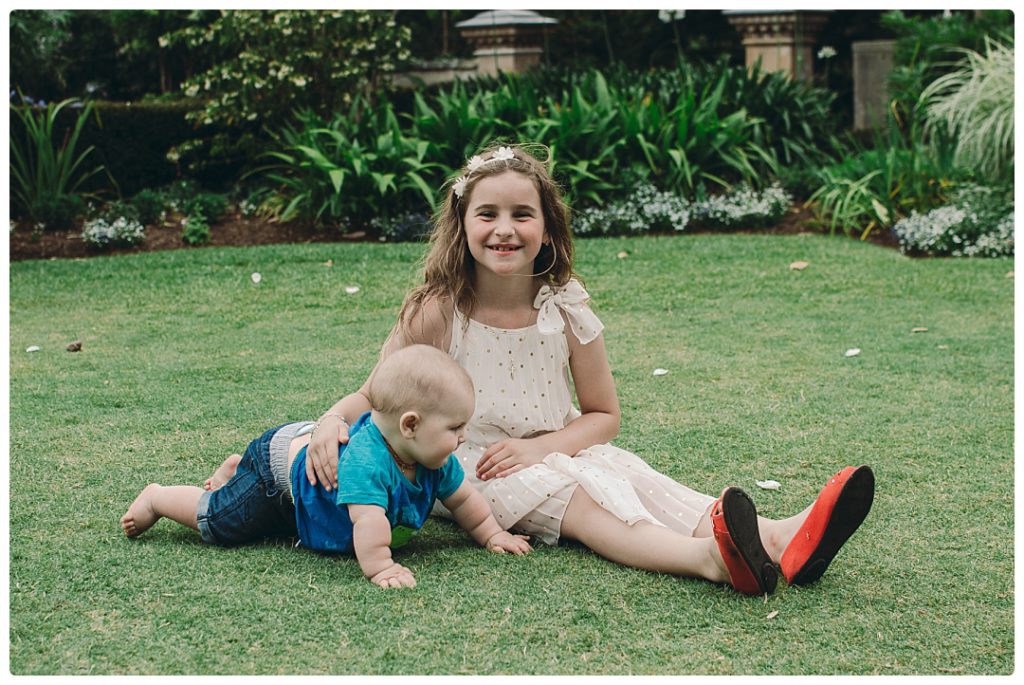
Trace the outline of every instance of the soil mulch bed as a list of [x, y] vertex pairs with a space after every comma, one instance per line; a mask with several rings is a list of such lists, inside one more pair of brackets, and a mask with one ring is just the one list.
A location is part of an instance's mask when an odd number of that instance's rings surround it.
[[[186, 245], [182, 240], [180, 223], [171, 221], [147, 227], [143, 244], [131, 247], [100, 250], [92, 248], [82, 240], [80, 231], [62, 232], [45, 232], [41, 235], [34, 235], [23, 225], [10, 235], [10, 261], [31, 259], [78, 258], [111, 254], [122, 254], [171, 249], [202, 249]], [[347, 235], [298, 223], [276, 223], [234, 215], [211, 227], [211, 239], [207, 246], [244, 246], [286, 243], [345, 242], [374, 239], [361, 233]], [[737, 230], [732, 232], [770, 234], [822, 233], [822, 228], [814, 220], [811, 211], [798, 206], [793, 209], [774, 227], [747, 231]], [[881, 231], [869, 236], [868, 241], [887, 247], [897, 247], [897, 243], [890, 231]]]

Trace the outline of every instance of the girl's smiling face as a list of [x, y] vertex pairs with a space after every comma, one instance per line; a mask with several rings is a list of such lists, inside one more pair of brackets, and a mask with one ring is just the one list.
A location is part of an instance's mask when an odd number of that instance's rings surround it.
[[464, 222], [469, 250], [477, 264], [499, 275], [534, 275], [534, 261], [547, 239], [540, 196], [534, 182], [524, 174], [509, 170], [502, 173], [480, 179], [469, 194]]

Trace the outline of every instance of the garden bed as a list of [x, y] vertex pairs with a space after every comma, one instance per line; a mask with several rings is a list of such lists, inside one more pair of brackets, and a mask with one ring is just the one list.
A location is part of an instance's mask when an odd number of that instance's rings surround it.
[[[178, 222], [169, 221], [162, 224], [147, 226], [145, 239], [140, 245], [102, 250], [93, 249], [82, 240], [80, 231], [48, 231], [35, 236], [24, 225], [10, 235], [10, 261], [30, 259], [79, 258], [110, 254], [121, 254], [171, 249], [202, 249], [191, 248], [183, 242], [181, 226]], [[271, 222], [256, 218], [248, 218], [236, 213], [211, 227], [210, 246], [244, 246], [286, 243], [345, 242], [369, 239], [365, 234], [343, 234], [318, 228], [299, 222]], [[753, 232], [771, 234], [822, 233], [823, 229], [810, 210], [797, 206], [792, 207], [779, 223], [772, 227], [747, 231], [742, 229], [730, 231], [742, 233]], [[869, 235], [869, 241], [887, 247], [898, 248], [898, 243], [888, 230]], [[688, 229], [686, 233], [706, 232], [696, 228]]]

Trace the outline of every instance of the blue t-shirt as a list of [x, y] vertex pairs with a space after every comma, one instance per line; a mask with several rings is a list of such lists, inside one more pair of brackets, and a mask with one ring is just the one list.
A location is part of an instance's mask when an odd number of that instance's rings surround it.
[[458, 488], [464, 479], [464, 472], [456, 457], [451, 456], [443, 467], [434, 471], [417, 464], [416, 483], [409, 482], [394, 462], [382, 435], [367, 411], [350, 429], [350, 441], [339, 446], [338, 489], [329, 493], [319, 483], [312, 487], [305, 475], [306, 447], [301, 449], [293, 462], [290, 474], [297, 527], [301, 544], [307, 548], [324, 552], [353, 553], [353, 526], [347, 510], [348, 503], [383, 506], [392, 529], [392, 547], [402, 546], [423, 525], [436, 499], [447, 500]]

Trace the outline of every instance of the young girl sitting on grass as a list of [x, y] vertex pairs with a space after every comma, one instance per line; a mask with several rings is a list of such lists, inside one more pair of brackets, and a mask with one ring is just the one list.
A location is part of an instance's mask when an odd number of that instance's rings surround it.
[[[545, 164], [520, 147], [494, 146], [471, 158], [460, 176], [451, 184], [435, 225], [425, 263], [424, 283], [406, 296], [394, 328], [382, 351], [382, 364], [410, 344], [428, 344], [445, 352], [472, 376], [476, 389], [476, 406], [456, 455], [501, 526], [555, 545], [561, 537], [573, 538], [610, 560], [633, 567], [726, 583], [747, 594], [771, 593], [777, 585], [778, 563], [789, 583], [808, 583], [818, 578], [870, 510], [875, 482], [869, 466], [842, 469], [825, 487], [814, 505], [784, 520], [759, 519], [751, 499], [737, 487], [726, 488], [719, 499], [693, 491], [651, 468], [641, 458], [607, 443], [619, 433], [620, 413], [600, 322], [587, 303], [589, 297], [575, 276], [568, 210]], [[340, 400], [322, 417], [312, 437], [305, 467], [309, 482], [338, 487], [336, 446], [349, 440], [348, 422], [371, 405], [371, 383]], [[573, 404], [570, 373], [579, 409]]]
[[305, 479], [307, 445], [314, 423], [292, 423], [270, 430], [252, 442], [240, 459], [230, 457], [212, 477], [207, 488], [150, 484], [140, 493], [120, 521], [127, 536], [138, 536], [164, 516], [199, 531], [204, 542], [225, 546], [257, 541], [270, 537], [298, 537], [303, 546], [317, 551], [355, 554], [362, 572], [370, 581], [385, 588], [416, 586], [412, 571], [392, 560], [391, 548], [403, 545], [423, 524], [436, 500], [443, 501], [459, 524], [481, 545], [492, 551], [524, 554], [531, 550], [524, 536], [509, 534], [495, 521], [481, 495], [465, 481], [460, 461], [448, 458], [464, 439], [464, 432], [475, 402], [471, 378], [447, 356], [432, 347], [417, 344], [403, 349], [379, 364], [366, 385], [370, 410], [353, 422], [345, 447], [335, 450], [335, 464], [339, 477], [335, 495]]

